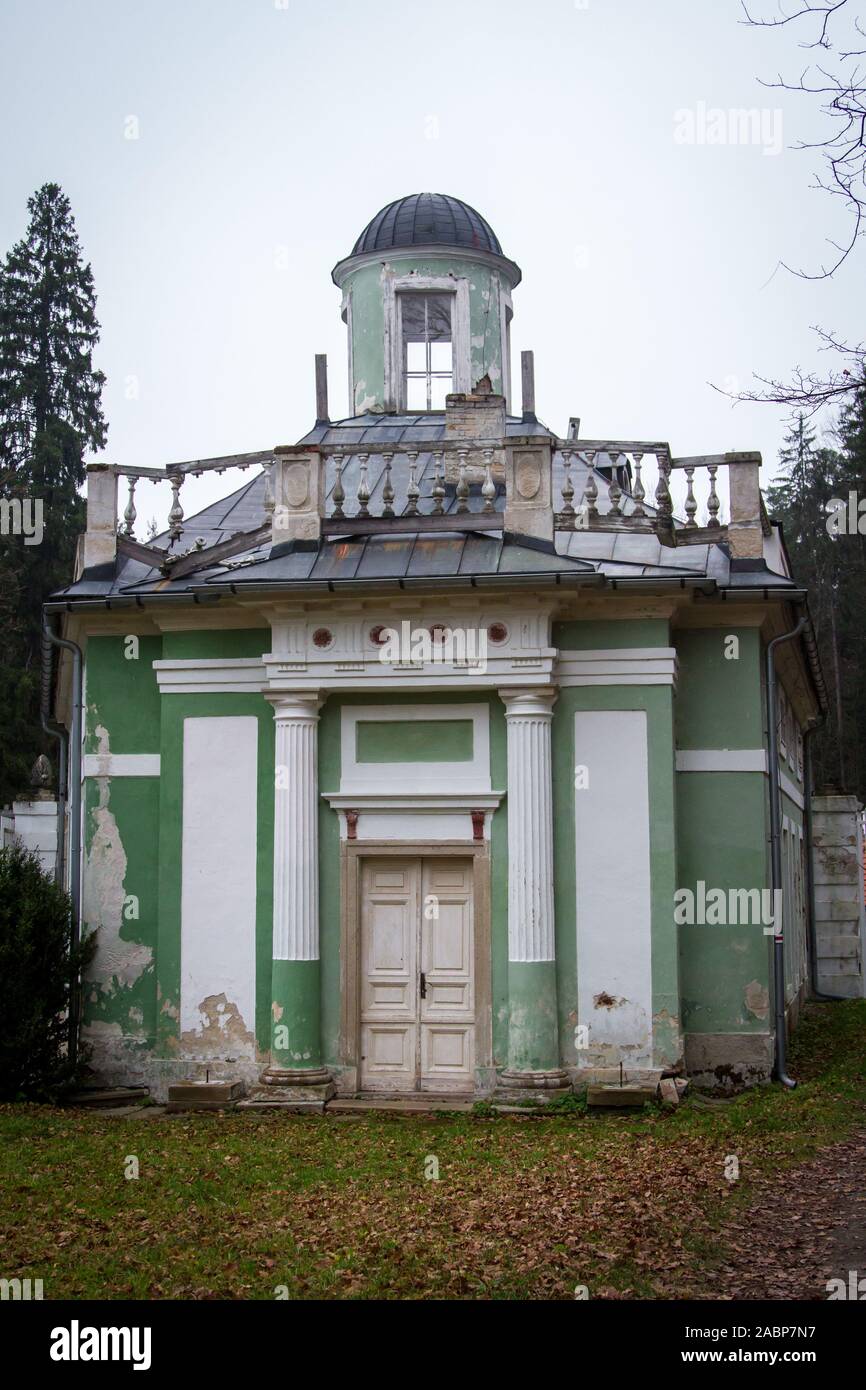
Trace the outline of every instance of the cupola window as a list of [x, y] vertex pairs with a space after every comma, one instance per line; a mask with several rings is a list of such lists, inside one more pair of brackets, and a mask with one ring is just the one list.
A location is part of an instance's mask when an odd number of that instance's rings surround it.
[[445, 396], [453, 390], [452, 313], [453, 295], [405, 291], [399, 295], [402, 351], [403, 405], [407, 411], [445, 410]]

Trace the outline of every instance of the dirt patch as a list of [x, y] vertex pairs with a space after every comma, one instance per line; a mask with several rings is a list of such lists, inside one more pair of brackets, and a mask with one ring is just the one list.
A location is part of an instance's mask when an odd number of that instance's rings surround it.
[[754, 1182], [755, 1197], [749, 1208], [721, 1232], [729, 1257], [724, 1265], [708, 1277], [707, 1286], [697, 1297], [744, 1300], [765, 1299], [827, 1300], [829, 1279], [848, 1280], [851, 1269], [866, 1279], [866, 1132], [860, 1132], [846, 1140], [825, 1149], [805, 1165]]

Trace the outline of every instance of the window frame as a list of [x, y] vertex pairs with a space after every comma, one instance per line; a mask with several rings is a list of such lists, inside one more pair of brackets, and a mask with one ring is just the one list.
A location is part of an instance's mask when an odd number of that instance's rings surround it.
[[[445, 298], [440, 292], [427, 290], [403, 291], [398, 295], [398, 317], [400, 332], [401, 362], [401, 395], [407, 411], [425, 410], [429, 412], [445, 408], [432, 405], [433, 381], [447, 379], [450, 384], [449, 393], [454, 390], [454, 356], [453, 323], [455, 303], [449, 301], [449, 336], [447, 340], [439, 339], [440, 342], [447, 341], [450, 348], [450, 369], [446, 372], [434, 368], [432, 351], [433, 341], [427, 337], [421, 340], [415, 340], [416, 344], [424, 347], [425, 366], [423, 370], [409, 370], [408, 344], [404, 337], [403, 316], [406, 298], [412, 297], [426, 301], [434, 297]], [[426, 407], [416, 407], [409, 404], [409, 380], [425, 382]], [[425, 331], [428, 326], [425, 306]], [[449, 300], [453, 302], [453, 295], [449, 295]]]
[[384, 324], [385, 392], [386, 408], [403, 413], [424, 414], [442, 412], [409, 411], [404, 388], [401, 297], [405, 293], [448, 293], [454, 296], [451, 319], [452, 367], [452, 393], [464, 393], [471, 390], [470, 352], [469, 282], [467, 277], [421, 275], [415, 273], [403, 276], [388, 275], [384, 288]]

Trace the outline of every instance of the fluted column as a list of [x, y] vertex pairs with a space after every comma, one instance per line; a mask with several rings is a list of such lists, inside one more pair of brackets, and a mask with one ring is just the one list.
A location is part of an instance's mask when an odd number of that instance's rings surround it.
[[320, 1009], [317, 732], [321, 699], [315, 691], [273, 696], [275, 731], [274, 897], [273, 912], [271, 1063], [263, 1079], [272, 1085], [320, 1085], [329, 1082], [331, 1076], [322, 1065]]
[[548, 688], [499, 691], [506, 709], [508, 777], [507, 784], [508, 845], [509, 1035], [508, 1066], [500, 1079], [505, 1086], [549, 1090], [567, 1085], [567, 1074], [561, 1069], [558, 1036], [553, 883], [553, 825], [551, 768], [551, 721], [557, 691]]

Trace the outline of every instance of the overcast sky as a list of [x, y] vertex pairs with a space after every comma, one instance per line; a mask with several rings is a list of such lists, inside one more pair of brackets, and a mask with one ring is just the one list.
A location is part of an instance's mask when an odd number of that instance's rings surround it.
[[[346, 414], [346, 336], [330, 271], [382, 204], [417, 190], [448, 192], [476, 206], [524, 272], [515, 296], [512, 347], [516, 380], [521, 348], [535, 349], [538, 414], [559, 434], [577, 414], [584, 437], [668, 439], [676, 455], [756, 448], [774, 465], [785, 421], [775, 406], [731, 405], [709, 386], [746, 387], [754, 371], [783, 378], [794, 366], [826, 366], [809, 327], [817, 322], [855, 340], [863, 336], [864, 260], [850, 262], [832, 282], [806, 282], [776, 268], [781, 259], [814, 269], [847, 226], [827, 196], [813, 191], [815, 160], [793, 146], [824, 131], [807, 99], [764, 89], [757, 80], [803, 67], [797, 32], [750, 30], [736, 0], [502, 0], [481, 7], [451, 0], [0, 0], [0, 123], [3, 176], [0, 194], [0, 250], [26, 231], [26, 197], [45, 181], [58, 181], [68, 195], [97, 286], [110, 462], [152, 466], [296, 441], [314, 421], [313, 354], [328, 352], [332, 418]], [[699, 138], [713, 110], [763, 109], [763, 133], [748, 143], [709, 144]], [[226, 478], [190, 484], [186, 508], [229, 490]], [[150, 490], [141, 497], [140, 515], [154, 510]], [[768, 14], [777, 0], [754, 0]]]

